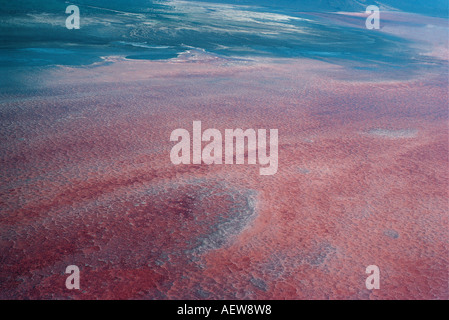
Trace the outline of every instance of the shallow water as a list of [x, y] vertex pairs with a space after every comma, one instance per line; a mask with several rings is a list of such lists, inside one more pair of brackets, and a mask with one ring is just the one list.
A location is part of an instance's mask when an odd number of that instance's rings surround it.
[[52, 1], [27, 2], [21, 6], [13, 1], [3, 5], [0, 34], [0, 66], [88, 65], [108, 56], [121, 56], [133, 59], [146, 59], [150, 60], [171, 59], [191, 48], [202, 49], [212, 54], [230, 57], [298, 57], [335, 60], [338, 64], [347, 61], [357, 62], [357, 66], [412, 67], [429, 62], [416, 53], [411, 42], [403, 38], [365, 29], [365, 18], [357, 18], [353, 25], [342, 24], [335, 20], [305, 12], [301, 13], [292, 11], [290, 6], [283, 8], [272, 8], [249, 5], [219, 4], [207, 2], [177, 1], [136, 1], [131, 4], [118, 1], [79, 1], [81, 29], [68, 31], [65, 26], [65, 9], [67, 5], [64, 1]]

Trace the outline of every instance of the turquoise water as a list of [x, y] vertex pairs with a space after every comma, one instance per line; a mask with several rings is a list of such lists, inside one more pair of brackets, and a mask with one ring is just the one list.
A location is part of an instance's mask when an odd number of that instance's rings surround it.
[[[291, 8], [294, 1], [277, 2], [281, 5], [275, 8], [248, 5], [234, 5], [232, 1], [221, 3], [181, 1], [109, 1], [101, 0], [93, 1], [81, 0], [74, 3], [80, 7], [81, 25], [80, 30], [68, 30], [65, 26], [65, 9], [68, 4], [64, 1], [52, 0], [48, 1], [18, 1], [5, 3], [0, 14], [0, 67], [60, 65], [85, 65], [100, 61], [106, 56], [121, 56], [131, 59], [170, 59], [190, 48], [202, 49], [209, 53], [230, 57], [306, 57], [318, 59], [328, 59], [357, 61], [359, 68], [378, 65], [394, 67], [411, 66], [420, 62], [419, 57], [405, 40], [367, 29], [337, 25], [328, 20], [311, 15], [306, 12], [299, 13]], [[315, 2], [302, 1], [305, 10]], [[322, 5], [323, 11], [333, 8]], [[352, 5], [352, 1], [346, 1], [346, 6]], [[360, 18], [360, 25], [364, 26], [364, 20]]]

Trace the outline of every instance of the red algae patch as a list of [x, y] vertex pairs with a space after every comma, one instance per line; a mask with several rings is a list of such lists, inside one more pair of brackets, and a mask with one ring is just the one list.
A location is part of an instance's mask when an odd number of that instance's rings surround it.
[[[161, 184], [122, 187], [122, 191], [104, 194], [93, 201], [87, 201], [81, 206], [73, 204], [58, 210], [52, 210], [51, 215], [30, 227], [26, 226], [3, 232], [11, 246], [3, 267], [4, 285], [17, 286], [17, 292], [19, 297], [43, 297], [51, 286], [59, 287], [57, 282], [41, 283], [43, 274], [59, 274], [64, 265], [82, 261], [81, 268], [87, 286], [94, 287], [117, 281], [116, 276], [127, 282], [136, 280], [137, 275], [133, 273], [131, 278], [127, 270], [131, 269], [143, 275], [142, 270], [151, 270], [151, 274], [164, 273], [168, 270], [178, 271], [165, 277], [165, 281], [172, 282], [201, 267], [200, 257], [209, 251], [228, 246], [256, 219], [256, 193], [251, 190], [244, 190], [227, 186], [224, 182], [201, 179], [194, 179], [183, 184], [173, 181]], [[132, 297], [137, 292], [133, 289], [122, 294], [121, 298]], [[83, 298], [96, 298], [92, 292], [83, 291]], [[45, 260], [36, 260], [38, 251], [45, 256]], [[57, 292], [63, 294], [64, 290], [57, 290], [51, 297], [57, 297]], [[2, 292], [5, 298], [11, 297], [8, 293]], [[16, 274], [17, 278], [11, 278], [10, 274]]]
[[[47, 78], [29, 92], [6, 96], [0, 103], [2, 142], [1, 155], [0, 298], [109, 299], [448, 299], [448, 186], [447, 75], [423, 75], [404, 80], [368, 79], [357, 71], [313, 60], [245, 61], [233, 62], [207, 59], [184, 62], [117, 61], [111, 64], [79, 69], [62, 68], [46, 73]], [[201, 120], [205, 128], [277, 128], [279, 132], [279, 164], [277, 174], [260, 177], [258, 167], [244, 165], [174, 165], [170, 160], [170, 133], [177, 128], [189, 128], [195, 120]], [[66, 290], [64, 269], [69, 265], [78, 265], [81, 273], [80, 290]], [[377, 264], [381, 274], [379, 290], [367, 290], [365, 267]]]

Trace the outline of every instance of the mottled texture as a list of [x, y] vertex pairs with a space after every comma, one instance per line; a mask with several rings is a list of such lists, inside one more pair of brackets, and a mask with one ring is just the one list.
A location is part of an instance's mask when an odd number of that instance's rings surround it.
[[[81, 68], [60, 67], [22, 75], [20, 91], [3, 93], [0, 102], [0, 205], [0, 298], [111, 299], [448, 299], [448, 91], [447, 64], [441, 61], [441, 72], [434, 69], [411, 75], [372, 73], [309, 59], [227, 59], [199, 54], [168, 61], [132, 61], [110, 58], [108, 63]], [[170, 133], [176, 128], [191, 130], [193, 120], [201, 120], [204, 128], [279, 128], [279, 170], [274, 176], [260, 176], [258, 165], [173, 165], [170, 160]], [[381, 269], [381, 290], [368, 291], [365, 286], [365, 267], [375, 264]], [[81, 268], [81, 290], [66, 290], [64, 268], [73, 264]]]

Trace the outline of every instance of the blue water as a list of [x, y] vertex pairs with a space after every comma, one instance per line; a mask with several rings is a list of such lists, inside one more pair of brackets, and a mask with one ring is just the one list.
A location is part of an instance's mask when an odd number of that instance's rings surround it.
[[[62, 65], [86, 65], [100, 61], [107, 56], [121, 56], [131, 59], [171, 59], [191, 47], [205, 50], [212, 54], [231, 57], [307, 57], [317, 59], [341, 61], [346, 60], [357, 61], [359, 68], [378, 65], [394, 67], [412, 66], [421, 62], [408, 41], [367, 29], [337, 25], [325, 19], [301, 11], [334, 11], [340, 9], [361, 11], [360, 4], [356, 1], [330, 1], [292, 1], [284, 0], [258, 3], [271, 5], [271, 7], [254, 5], [255, 1], [220, 1], [225, 3], [178, 1], [158, 1], [80, 0], [73, 3], [79, 6], [81, 15], [81, 29], [69, 31], [65, 26], [67, 1], [58, 0], [33, 1], [32, 0], [3, 2], [0, 14], [0, 67]], [[422, 2], [421, 7], [430, 12], [428, 2]], [[408, 7], [416, 11], [416, 3]], [[441, 5], [441, 0], [436, 0], [436, 6]], [[360, 18], [360, 25], [364, 26], [364, 20]], [[400, 0], [385, 0], [398, 3]]]

